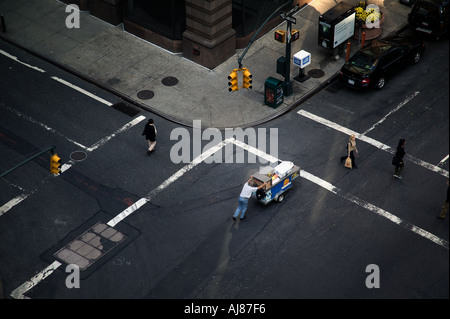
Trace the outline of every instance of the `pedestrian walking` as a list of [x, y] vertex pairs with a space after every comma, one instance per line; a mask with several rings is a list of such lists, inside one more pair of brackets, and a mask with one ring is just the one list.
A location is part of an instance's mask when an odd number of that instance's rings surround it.
[[352, 165], [352, 168], [357, 168], [356, 162], [355, 159], [354, 150], [358, 155], [358, 150], [356, 146], [356, 139], [354, 134], [350, 135], [347, 145], [347, 156], [343, 156], [340, 160], [342, 164], [348, 157], [350, 157]]
[[264, 183], [258, 186], [255, 186], [255, 182], [253, 180], [253, 176], [251, 176], [251, 177], [244, 185], [240, 194], [240, 196], [238, 200], [238, 206], [232, 218], [234, 222], [239, 215], [240, 213], [240, 220], [244, 220], [249, 198], [250, 198], [253, 193], [257, 190], [265, 186], [268, 183]]
[[403, 158], [406, 154], [404, 149], [406, 143], [405, 139], [400, 139], [398, 143], [397, 149], [396, 153], [393, 158], [392, 163], [395, 167], [394, 171], [394, 175], [393, 175], [395, 178], [402, 179], [401, 173], [403, 169], [404, 165]]
[[445, 219], [447, 211], [448, 211], [449, 207], [449, 179], [447, 179], [447, 196], [445, 201], [443, 205], [440, 213], [439, 218], [444, 219]]
[[149, 119], [144, 128], [144, 130], [142, 134], [144, 136], [145, 134], [145, 137], [148, 142], [148, 149], [147, 154], [151, 155], [150, 154], [154, 152], [156, 143], [156, 136], [157, 132], [153, 119]]

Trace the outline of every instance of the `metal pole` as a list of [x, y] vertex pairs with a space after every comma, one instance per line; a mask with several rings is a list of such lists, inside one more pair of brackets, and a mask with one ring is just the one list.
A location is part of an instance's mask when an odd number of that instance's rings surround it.
[[292, 81], [291, 83], [290, 79], [291, 49], [291, 35], [292, 23], [288, 21], [287, 22], [287, 38], [286, 45], [285, 66], [285, 73], [284, 90], [284, 94], [285, 96], [289, 96], [293, 94]]
[[282, 9], [286, 6], [291, 4], [291, 1], [288, 1], [276, 9], [264, 22], [254, 34], [251, 39], [249, 43], [241, 55], [241, 56], [238, 57], [238, 62], [239, 68], [242, 68], [242, 61], [245, 55], [250, 47], [253, 43], [256, 37], [259, 33], [261, 30], [270, 19]]
[[29, 162], [35, 158], [49, 151], [50, 151], [53, 153], [54, 148], [55, 150], [55, 146], [48, 146], [48, 147], [41, 151], [17, 165], [5, 172], [0, 175], [0, 179], [1, 178], [10, 173], [13, 171]]

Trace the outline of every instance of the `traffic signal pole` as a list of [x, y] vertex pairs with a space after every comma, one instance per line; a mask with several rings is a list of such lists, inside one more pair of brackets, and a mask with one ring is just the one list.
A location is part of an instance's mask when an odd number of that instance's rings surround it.
[[292, 83], [290, 80], [290, 71], [291, 43], [291, 36], [292, 24], [289, 20], [285, 20], [287, 21], [286, 47], [285, 64], [285, 78], [283, 90], [285, 96], [289, 96], [293, 94], [293, 90]]
[[253, 43], [256, 37], [264, 26], [269, 21], [281, 10], [288, 5], [292, 5], [293, 0], [290, 0], [276, 9], [264, 22], [257, 31], [252, 37], [248, 44], [241, 55], [241, 56], [238, 57], [238, 61], [239, 69], [242, 69], [242, 61], [245, 55], [250, 47]]
[[37, 157], [49, 151], [53, 154], [53, 150], [55, 149], [55, 146], [48, 146], [43, 150], [32, 156], [28, 158], [22, 162], [18, 164], [12, 168], [1, 174], [0, 177], [1, 178], [5, 176], [18, 168], [26, 164]]

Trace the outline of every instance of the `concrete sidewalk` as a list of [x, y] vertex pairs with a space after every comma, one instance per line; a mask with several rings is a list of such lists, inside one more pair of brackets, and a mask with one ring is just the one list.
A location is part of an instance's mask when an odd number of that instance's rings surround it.
[[[56, 0], [1, 0], [0, 5], [0, 14], [4, 16], [6, 24], [6, 33], [0, 32], [0, 38], [18, 45], [94, 83], [115, 93], [128, 101], [164, 117], [191, 127], [193, 119], [201, 119], [203, 127], [230, 128], [256, 125], [286, 112], [319, 89], [335, 76], [345, 62], [345, 52], [340, 52], [338, 60], [327, 50], [318, 46], [318, 17], [337, 4], [334, 0], [315, 0], [296, 14], [297, 24], [291, 27], [300, 30], [300, 39], [292, 44], [292, 55], [303, 49], [311, 53], [311, 64], [305, 68], [305, 74], [313, 70], [312, 77], [302, 83], [292, 79], [299, 74], [299, 69], [291, 64], [291, 76], [294, 94], [284, 99], [284, 103], [275, 109], [264, 104], [264, 84], [267, 77], [284, 78], [276, 73], [276, 60], [285, 54], [285, 45], [274, 40], [273, 30], [254, 42], [243, 60], [243, 66], [248, 68], [253, 76], [253, 90], [242, 89], [232, 93], [228, 92], [227, 77], [231, 70], [238, 67], [237, 59], [243, 50], [238, 50], [235, 55], [211, 71], [184, 58], [179, 54], [174, 54], [123, 31], [122, 23], [116, 27], [96, 18], [87, 12], [81, 12], [80, 29], [68, 29], [65, 24], [68, 15], [65, 11], [67, 5]], [[404, 26], [411, 8], [401, 4], [396, 0], [373, 0], [369, 3], [377, 4], [385, 16], [381, 37], [397, 30]], [[178, 81], [175, 85], [167, 86], [161, 82], [165, 77], [175, 77]], [[359, 48], [358, 40], [352, 40], [351, 54]], [[145, 90], [153, 91], [153, 97], [149, 98], [138, 93]], [[276, 29], [287, 30], [283, 22]], [[345, 1], [353, 4], [356, 0]]]

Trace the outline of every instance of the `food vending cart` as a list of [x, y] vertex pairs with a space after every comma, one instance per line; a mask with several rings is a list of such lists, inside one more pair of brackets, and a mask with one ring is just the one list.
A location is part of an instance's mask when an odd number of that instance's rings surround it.
[[252, 174], [255, 184], [259, 186], [263, 183], [269, 183], [265, 188], [258, 189], [255, 194], [256, 199], [265, 205], [274, 200], [281, 203], [284, 199], [284, 193], [293, 186], [292, 181], [300, 175], [300, 168], [289, 161], [285, 161], [281, 162], [278, 162], [276, 166], [266, 166], [261, 168], [258, 173]]

